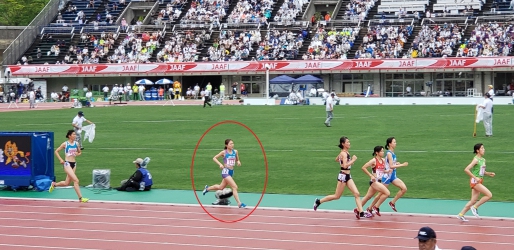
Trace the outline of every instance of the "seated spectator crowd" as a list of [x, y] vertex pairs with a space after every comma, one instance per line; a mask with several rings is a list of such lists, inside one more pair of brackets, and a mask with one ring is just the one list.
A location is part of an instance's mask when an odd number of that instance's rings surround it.
[[324, 27], [325, 26], [320, 25], [312, 38], [311, 43], [308, 48], [308, 50], [302, 57], [302, 59], [307, 60], [339, 59], [347, 59], [347, 54], [353, 46], [354, 43], [357, 38], [360, 28], [358, 27], [350, 27], [344, 28], [340, 31], [336, 31], [335, 29], [329, 30]]
[[412, 32], [412, 26], [408, 25], [393, 26], [377, 25], [377, 26], [369, 28], [367, 35], [363, 37], [363, 42], [356, 52], [355, 59], [371, 59], [394, 58], [402, 58], [401, 54], [405, 43]]

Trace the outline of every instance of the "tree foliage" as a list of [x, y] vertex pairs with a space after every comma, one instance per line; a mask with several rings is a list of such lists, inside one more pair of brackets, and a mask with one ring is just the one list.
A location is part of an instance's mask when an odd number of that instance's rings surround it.
[[29, 24], [34, 18], [44, 7], [50, 0], [0, 0], [0, 25], [11, 26], [24, 26]]

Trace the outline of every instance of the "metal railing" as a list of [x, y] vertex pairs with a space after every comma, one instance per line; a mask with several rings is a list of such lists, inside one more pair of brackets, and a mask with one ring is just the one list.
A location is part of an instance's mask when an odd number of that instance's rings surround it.
[[45, 34], [73, 34], [75, 30], [75, 28], [73, 27], [43, 27], [40, 34], [42, 35]]
[[506, 15], [502, 15], [496, 14], [498, 15], [490, 16], [483, 16], [477, 17], [477, 18], [475, 23], [490, 22], [494, 22], [505, 23], [514, 21], [514, 14]]
[[252, 29], [250, 30], [260, 29], [260, 27], [264, 24], [258, 23], [222, 23], [220, 26], [220, 30], [225, 29], [246, 29], [244, 30]]
[[82, 26], [80, 33], [95, 33], [108, 32], [119, 33], [121, 26], [84, 26], [83, 28]]
[[55, 17], [59, 10], [59, 6], [61, 6], [67, 2], [67, 0], [50, 0], [46, 6], [43, 9], [22, 32], [18, 36], [8, 47], [3, 54], [3, 65], [11, 65], [15, 63], [31, 45], [37, 36], [42, 30], [42, 28], [52, 21]]
[[377, 25], [397, 26], [404, 25], [413, 25], [415, 20], [414, 18], [403, 18], [401, 19], [373, 19], [369, 20], [368, 25], [368, 26]]
[[269, 22], [268, 27], [268, 29], [279, 28], [295, 28], [293, 27], [302, 28], [306, 28], [309, 26], [310, 22], [308, 21], [285, 21], [281, 22]]

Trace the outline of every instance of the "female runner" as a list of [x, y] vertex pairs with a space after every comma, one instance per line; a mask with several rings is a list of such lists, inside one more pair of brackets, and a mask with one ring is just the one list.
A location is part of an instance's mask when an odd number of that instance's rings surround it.
[[330, 201], [339, 199], [347, 185], [350, 190], [354, 195], [357, 208], [353, 210], [355, 214], [358, 219], [362, 217], [368, 218], [372, 216], [368, 212], [364, 212], [362, 206], [359, 192], [351, 176], [350, 171], [352, 165], [358, 158], [354, 155], [350, 159], [350, 154], [348, 151], [350, 147], [350, 140], [346, 137], [340, 137], [340, 142], [338, 146], [341, 148], [341, 152], [335, 159], [336, 162], [339, 162], [340, 166], [340, 171], [338, 175], [336, 189], [335, 194], [327, 196], [321, 199], [315, 199], [314, 208], [315, 212], [322, 203]]
[[[396, 161], [396, 156], [394, 150], [396, 147], [396, 139], [393, 137], [389, 137], [386, 141], [385, 149], [387, 150], [386, 157], [385, 167], [385, 171], [382, 178], [382, 183], [387, 186], [392, 183], [392, 184], [400, 189], [393, 199], [389, 204], [393, 211], [397, 212], [395, 205], [398, 199], [399, 199], [407, 192], [407, 188], [405, 184], [401, 179], [397, 178], [396, 172], [396, 168], [408, 166], [408, 162], [401, 163], [401, 164]], [[377, 197], [376, 199], [381, 199]]]
[[[71, 180], [74, 182], [74, 188], [76, 192], [80, 202], [86, 203], [90, 199], [82, 197], [79, 185], [79, 180], [75, 174], [76, 168], [76, 156], [81, 156], [81, 151], [79, 146], [77, 142], [75, 141], [76, 137], [76, 133], [72, 130], [68, 130], [66, 137], [68, 140], [63, 143], [55, 150], [55, 154], [61, 163], [64, 167], [64, 171], [66, 172], [67, 176], [65, 180], [57, 183], [56, 182], [52, 182], [49, 192], [52, 192], [56, 186], [68, 186]], [[65, 151], [65, 160], [63, 160], [59, 154], [59, 152], [64, 149]]]
[[[216, 184], [211, 186], [206, 185], [203, 191], [203, 195], [212, 190], [223, 190], [228, 184], [232, 189], [233, 195], [237, 203], [239, 208], [243, 208], [247, 206], [240, 201], [237, 190], [239, 188], [233, 178], [234, 171], [234, 167], [237, 162], [237, 166], [241, 166], [240, 159], [238, 155], [238, 151], [234, 149], [234, 142], [230, 139], [225, 139], [225, 149], [212, 158], [216, 162], [222, 171], [221, 175], [223, 179], [220, 185]], [[222, 156], [224, 163], [219, 162], [218, 158]]]
[[[380, 197], [375, 205], [371, 205], [369, 208], [365, 209], [371, 214], [373, 210], [380, 217], [380, 206], [387, 198], [391, 194], [387, 187], [382, 184], [382, 177], [384, 173], [385, 169], [384, 150], [384, 146], [376, 146], [374, 149], [373, 158], [364, 165], [362, 169], [371, 179], [369, 183], [370, 186], [366, 195], [361, 199], [362, 206], [378, 192], [381, 193], [376, 197]], [[372, 173], [369, 172], [367, 168], [372, 167]]]
[[[485, 153], [485, 149], [482, 143], [479, 143], [474, 146], [474, 152], [476, 155], [473, 159], [471, 163], [463, 170], [470, 178], [471, 195], [471, 199], [465, 206], [462, 211], [458, 214], [457, 218], [463, 221], [468, 221], [464, 216], [465, 213], [471, 209], [472, 213], [479, 219], [478, 208], [480, 206], [492, 198], [492, 193], [488, 188], [483, 185], [483, 178], [485, 174], [491, 177], [495, 176], [495, 172], [486, 172], [486, 162], [483, 157]], [[483, 197], [477, 202], [480, 194], [483, 194]]]

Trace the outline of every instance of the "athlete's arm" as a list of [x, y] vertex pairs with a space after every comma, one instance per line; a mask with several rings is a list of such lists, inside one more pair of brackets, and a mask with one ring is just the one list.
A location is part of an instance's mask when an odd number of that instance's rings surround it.
[[354, 155], [351, 160], [347, 162], [347, 154], [346, 152], [342, 152], [341, 155], [342, 163], [340, 164], [343, 168], [347, 168], [352, 165], [356, 161], [357, 157]]
[[60, 151], [65, 148], [66, 144], [67, 143], [63, 143], [55, 150], [55, 154], [56, 156], [59, 160], [62, 165], [64, 162], [64, 161], [59, 154]]
[[218, 165], [220, 168], [224, 168], [224, 166], [218, 159], [219, 157], [224, 156], [224, 152], [226, 151], [223, 150], [215, 156], [213, 157], [213, 161], [218, 164]]
[[478, 163], [478, 162], [474, 157], [472, 161], [464, 170], [465, 173], [472, 178], [474, 178], [477, 182], [481, 180], [480, 179], [479, 177], [475, 177], [473, 174], [474, 173], [471, 173], [470, 169]]
[[240, 166], [241, 166], [240, 158], [239, 157], [237, 149], [236, 151], [236, 157], [237, 165]]
[[390, 163], [389, 165], [390, 169], [395, 169], [401, 167], [408, 166], [408, 162], [403, 162], [405, 163], [393, 165], [393, 160], [392, 155], [389, 151], [386, 156], [389, 163]]
[[368, 170], [369, 167], [373, 167], [376, 163], [376, 159], [374, 158], [372, 159], [365, 164], [362, 168], [363, 172], [367, 174], [371, 179], [375, 178], [375, 177], [372, 173], [371, 174]]

